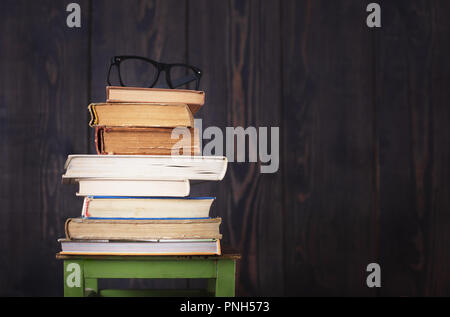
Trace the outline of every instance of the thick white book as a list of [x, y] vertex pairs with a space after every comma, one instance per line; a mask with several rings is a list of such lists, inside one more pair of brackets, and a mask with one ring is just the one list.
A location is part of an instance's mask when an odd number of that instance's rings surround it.
[[208, 218], [211, 206], [215, 198], [211, 197], [189, 197], [185, 198], [151, 197], [116, 197], [103, 196], [99, 197], [85, 197], [82, 212], [82, 217], [93, 219], [172, 219], [176, 218], [189, 219]]
[[226, 157], [207, 156], [154, 156], [146, 155], [142, 156], [138, 155], [69, 155], [65, 165], [65, 173], [62, 177], [64, 183], [73, 183], [86, 178], [116, 179], [151, 180], [176, 180], [180, 181], [189, 180], [200, 180], [217, 181], [222, 180], [226, 172], [227, 166], [227, 161]]
[[220, 255], [221, 251], [220, 240], [165, 240], [150, 242], [133, 242], [129, 241], [117, 242], [106, 241], [102, 240], [98, 241], [86, 241], [60, 239], [62, 251], [60, 254], [65, 255]]
[[78, 179], [79, 189], [77, 196], [122, 196], [126, 197], [130, 196], [141, 197], [185, 197], [189, 195], [190, 191], [190, 185], [188, 180], [174, 181], [131, 179], [109, 179], [87, 178]]

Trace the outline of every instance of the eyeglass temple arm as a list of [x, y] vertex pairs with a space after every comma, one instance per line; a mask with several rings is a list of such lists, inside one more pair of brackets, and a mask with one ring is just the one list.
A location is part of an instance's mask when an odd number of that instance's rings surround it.
[[172, 81], [172, 86], [175, 88], [181, 86], [190, 82], [194, 80], [197, 80], [197, 78], [195, 75], [191, 74], [190, 74], [188, 75], [187, 75], [178, 79]]

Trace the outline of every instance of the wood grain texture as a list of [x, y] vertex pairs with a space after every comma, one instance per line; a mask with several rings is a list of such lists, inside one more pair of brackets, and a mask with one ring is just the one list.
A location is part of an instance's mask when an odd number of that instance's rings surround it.
[[448, 268], [450, 261], [450, 210], [450, 170], [449, 166], [450, 158], [450, 149], [448, 145], [450, 138], [450, 110], [448, 106], [450, 95], [449, 85], [450, 79], [450, 44], [448, 40], [450, 36], [450, 3], [446, 1], [433, 1], [430, 3], [431, 9], [431, 27], [432, 31], [430, 60], [429, 68], [431, 72], [429, 76], [429, 94], [428, 99], [431, 106], [429, 117], [432, 123], [428, 133], [431, 134], [429, 161], [431, 181], [423, 186], [431, 189], [429, 201], [430, 207], [426, 222], [424, 224], [424, 231], [426, 235], [425, 249], [427, 266], [426, 271], [426, 281], [424, 294], [428, 296], [450, 296], [450, 272]]
[[[63, 236], [64, 219], [78, 214], [82, 203], [73, 194], [74, 188], [61, 187], [61, 173], [67, 155], [74, 152], [83, 152], [86, 147], [85, 117], [83, 113], [83, 104], [87, 103], [87, 68], [85, 62], [87, 51], [87, 29], [69, 29], [66, 25], [65, 4], [53, 1], [2, 1], [0, 5], [0, 22], [3, 44], [0, 49], [0, 116], [2, 132], [0, 136], [1, 151], [0, 156], [0, 168], [1, 226], [0, 237], [2, 254], [1, 259], [0, 294], [17, 295], [57, 295], [62, 293], [61, 285], [62, 267], [54, 258], [54, 253], [60, 249], [56, 239]], [[79, 1], [81, 6], [86, 7], [87, 1]], [[84, 14], [82, 23], [87, 22]]]
[[[144, 56], [158, 61], [172, 63], [186, 61], [186, 1], [172, 0], [146, 0], [142, 1], [132, 0], [128, 1], [116, 0], [95, 0], [92, 7], [92, 32], [91, 36], [92, 46], [91, 56], [92, 62], [92, 73], [91, 102], [104, 102], [106, 98], [106, 78], [111, 58], [116, 55], [133, 55]], [[163, 283], [154, 281], [132, 280], [128, 284], [122, 282], [120, 287], [151, 287], [155, 288], [176, 287], [186, 288], [187, 281], [177, 280], [167, 283]], [[90, 152], [95, 153], [93, 132], [91, 128]], [[110, 288], [119, 282], [103, 281], [102, 285]]]
[[[200, 67], [205, 73], [201, 88], [206, 90], [206, 104], [198, 114], [203, 120], [203, 128], [210, 126], [221, 127], [225, 137], [225, 127], [252, 127], [281, 126], [280, 111], [280, 61], [279, 38], [280, 34], [279, 3], [275, 1], [190, 1], [189, 6], [189, 62]], [[244, 258], [238, 263], [237, 274], [237, 295], [271, 295], [282, 294], [284, 282], [283, 278], [281, 174], [260, 174], [260, 164], [252, 163], [229, 163], [228, 173], [222, 182], [209, 187], [217, 196], [217, 203], [214, 207], [216, 215], [223, 217], [224, 221], [222, 228], [225, 242], [242, 252]]]
[[283, 26], [283, 89], [284, 151], [283, 164], [286, 212], [285, 219], [285, 242], [286, 295], [376, 295], [366, 285], [366, 265], [376, 261], [376, 252], [375, 175], [373, 169], [374, 145], [372, 89], [372, 71], [371, 36], [365, 25], [365, 11], [361, 9], [360, 1], [284, 1], [282, 14]]
[[426, 262], [426, 226], [430, 212], [431, 177], [430, 164], [431, 129], [430, 70], [432, 54], [432, 24], [431, 7], [429, 1], [399, 1], [393, 2], [383, 1], [383, 27], [376, 35], [376, 101], [377, 144], [378, 148], [377, 166], [379, 178], [380, 244], [380, 264], [383, 270], [383, 286], [380, 294], [387, 296], [413, 296], [424, 295], [424, 289]]
[[184, 62], [186, 58], [186, 1], [166, 0], [148, 0], [140, 1], [134, 0], [128, 1], [114, 0], [93, 1], [92, 50], [92, 99], [99, 102], [106, 101], [106, 93], [105, 89], [108, 70], [111, 58], [116, 55], [135, 55], [144, 56], [162, 62]]

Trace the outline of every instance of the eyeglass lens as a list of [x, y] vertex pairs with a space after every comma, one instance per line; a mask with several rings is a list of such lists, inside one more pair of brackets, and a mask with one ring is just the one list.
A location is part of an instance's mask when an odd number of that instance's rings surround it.
[[149, 87], [153, 85], [157, 79], [158, 71], [157, 67], [151, 63], [144, 60], [138, 59], [124, 59], [120, 64], [120, 74], [122, 81], [125, 86], [145, 87]]

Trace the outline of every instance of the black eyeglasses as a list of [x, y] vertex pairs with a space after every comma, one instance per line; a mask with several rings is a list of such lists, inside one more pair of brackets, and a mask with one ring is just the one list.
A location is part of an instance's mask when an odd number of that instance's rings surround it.
[[[162, 71], [164, 71], [167, 85], [163, 84], [156, 86], [160, 88], [169, 88], [173, 89], [187, 84], [194, 81], [196, 82], [196, 90], [199, 90], [200, 81], [202, 74], [201, 70], [196, 67], [186, 64], [179, 63], [171, 64], [160, 63], [144, 57], [136, 56], [116, 56], [112, 58], [108, 73], [107, 82], [109, 86], [132, 86], [154, 88]], [[118, 73], [114, 76], [114, 69]]]

